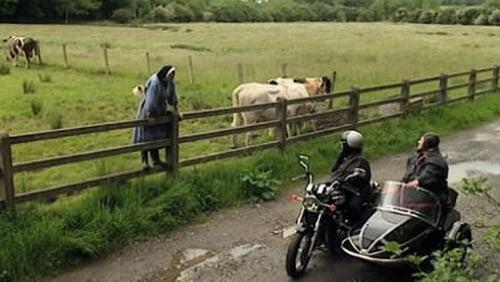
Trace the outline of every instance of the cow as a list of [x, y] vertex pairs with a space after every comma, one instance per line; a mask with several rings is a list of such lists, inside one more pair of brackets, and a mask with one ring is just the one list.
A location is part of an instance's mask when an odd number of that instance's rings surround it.
[[[238, 107], [251, 105], [277, 102], [280, 98], [289, 100], [310, 97], [313, 92], [309, 92], [304, 83], [296, 83], [292, 81], [278, 79], [269, 81], [267, 84], [259, 83], [248, 83], [240, 85], [232, 93], [233, 107]], [[237, 113], [233, 114], [233, 122], [231, 126], [234, 128], [244, 125], [250, 125], [266, 121], [274, 120], [276, 116], [275, 108], [270, 108], [266, 109]], [[311, 109], [307, 104], [295, 104], [287, 106], [287, 115], [292, 116], [301, 115], [309, 113]], [[289, 124], [287, 127], [287, 132], [289, 136], [293, 136], [299, 134], [300, 129], [297, 124]], [[245, 144], [248, 146], [255, 135], [252, 131], [246, 134]], [[236, 134], [233, 134], [232, 148], [237, 148], [239, 146]]]
[[[325, 76], [321, 78], [278, 78], [270, 80], [268, 83], [276, 85], [282, 84], [283, 85], [298, 83], [303, 84], [307, 91], [309, 97], [318, 95], [322, 95], [330, 93], [332, 88], [332, 81], [327, 77]], [[317, 111], [317, 103], [313, 102], [305, 103], [298, 110], [297, 115], [302, 115], [310, 113], [313, 113]], [[292, 125], [296, 131], [300, 130], [303, 126], [304, 122], [298, 122]], [[313, 128], [315, 128], [315, 123], [312, 123]]]
[[7, 53], [7, 60], [12, 60], [15, 67], [17, 65], [19, 56], [24, 56], [26, 60], [26, 68], [29, 68], [30, 62], [31, 59], [37, 56], [39, 57], [40, 52], [39, 43], [38, 41], [34, 39], [29, 37], [24, 37], [10, 36], [7, 38], [3, 39], [4, 44], [5, 42]]

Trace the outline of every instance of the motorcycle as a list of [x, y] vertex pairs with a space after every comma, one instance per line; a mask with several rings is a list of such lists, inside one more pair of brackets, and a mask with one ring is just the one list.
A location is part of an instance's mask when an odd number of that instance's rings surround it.
[[[358, 222], [351, 222], [344, 207], [346, 200], [346, 193], [350, 193], [357, 198], [361, 196], [355, 187], [351, 186], [348, 181], [352, 178], [362, 176], [366, 172], [362, 169], [357, 169], [350, 175], [331, 184], [314, 184], [314, 175], [310, 170], [307, 156], [299, 155], [299, 164], [304, 170], [304, 174], [293, 180], [297, 180], [304, 177], [305, 181], [305, 196], [292, 195], [292, 202], [298, 202], [302, 203], [302, 207], [297, 218], [295, 226], [284, 231], [283, 237], [293, 237], [289, 244], [286, 259], [286, 270], [288, 275], [293, 278], [298, 278], [304, 273], [315, 249], [316, 249], [324, 244], [332, 252], [336, 251], [340, 245], [341, 241]], [[362, 204], [364, 213], [374, 209], [375, 196], [374, 198]], [[379, 184], [373, 183], [373, 188], [377, 188]]]

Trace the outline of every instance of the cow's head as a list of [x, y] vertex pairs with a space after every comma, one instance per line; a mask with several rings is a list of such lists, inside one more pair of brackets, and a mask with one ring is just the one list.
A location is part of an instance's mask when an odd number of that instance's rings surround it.
[[307, 90], [310, 96], [320, 95], [330, 93], [332, 85], [331, 80], [327, 77], [323, 77], [321, 78], [315, 78], [295, 79], [293, 80], [297, 83], [303, 83]]
[[324, 94], [327, 94], [331, 92], [332, 88], [332, 82], [327, 76], [323, 76], [322, 79], [321, 89], [324, 91]]
[[16, 37], [12, 35], [6, 38], [2, 39], [3, 42], [8, 42], [15, 38]]
[[135, 85], [132, 90], [132, 92], [134, 96], [138, 96], [140, 97], [144, 96], [144, 86], [142, 85]]

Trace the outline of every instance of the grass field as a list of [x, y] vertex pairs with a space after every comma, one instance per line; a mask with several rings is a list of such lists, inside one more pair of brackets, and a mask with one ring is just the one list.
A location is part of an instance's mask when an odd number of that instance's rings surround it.
[[[376, 24], [295, 23], [291, 24], [192, 24], [142, 28], [39, 25], [0, 25], [0, 35], [15, 34], [30, 35], [41, 40], [43, 57], [48, 66], [32, 69], [12, 68], [10, 75], [0, 75], [0, 130], [16, 133], [134, 118], [139, 98], [131, 96], [130, 88], [136, 83], [143, 83], [146, 78], [145, 49], [150, 51], [155, 69], [166, 62], [178, 66], [178, 87], [183, 112], [208, 107], [228, 106], [232, 89], [237, 85], [236, 64], [243, 63], [246, 81], [265, 81], [280, 74], [280, 65], [287, 62], [292, 76], [320, 76], [338, 70], [338, 89], [348, 89], [353, 85], [363, 86], [386, 83], [479, 67], [488, 67], [498, 63], [500, 32], [499, 28], [447, 26]], [[326, 172], [338, 151], [338, 144], [329, 136], [289, 147], [284, 155], [274, 150], [244, 158], [184, 170], [174, 179], [163, 175], [132, 181], [120, 187], [103, 187], [48, 205], [32, 202], [18, 209], [17, 215], [0, 213], [0, 281], [37, 280], [60, 269], [100, 256], [135, 239], [170, 231], [201, 214], [246, 201], [248, 196], [240, 177], [249, 171], [272, 171], [272, 177], [285, 183], [299, 172], [296, 162], [296, 152], [307, 153], [313, 158], [314, 170], [320, 174]], [[362, 128], [367, 138], [367, 156], [372, 158], [409, 148], [424, 129], [446, 134], [500, 116], [500, 95], [496, 94], [480, 98], [475, 104], [463, 103], [441, 108], [403, 120], [395, 120]], [[121, 157], [55, 168], [16, 177], [17, 193], [139, 166], [137, 153]], [[36, 143], [29, 146], [15, 146], [14, 151], [15, 162], [129, 143], [132, 132], [125, 131]], [[181, 158], [228, 148], [228, 138], [182, 146]], [[181, 124], [181, 134], [229, 127], [230, 117]], [[112, 76], [104, 76], [101, 43], [109, 43]], [[189, 53], [194, 58], [196, 84], [189, 86], [186, 67]], [[71, 69], [64, 70], [61, 49], [61, 43], [67, 43]], [[23, 94], [23, 81], [27, 86], [31, 80], [37, 91]], [[174, 44], [195, 49], [205, 48], [211, 51], [196, 51], [169, 47]], [[388, 92], [379, 95], [397, 94]]]
[[[230, 105], [231, 91], [237, 84], [236, 63], [243, 64], [245, 81], [265, 81], [280, 74], [280, 65], [287, 62], [289, 74], [297, 77], [330, 75], [334, 69], [338, 72], [338, 90], [347, 89], [353, 85], [362, 86], [394, 82], [406, 78], [414, 78], [493, 65], [499, 56], [500, 29], [493, 27], [407, 25], [381, 23], [371, 24], [307, 23], [267, 24], [193, 24], [150, 26], [141, 28], [119, 27], [40, 25], [0, 25], [0, 35], [16, 34], [33, 36], [41, 41], [43, 59], [47, 66], [33, 69], [13, 68], [10, 75], [0, 76], [0, 128], [12, 134], [16, 133], [134, 118], [139, 99], [131, 95], [130, 88], [137, 83], [144, 83], [147, 76], [145, 57], [146, 49], [151, 55], [153, 70], [164, 64], [172, 64], [178, 67], [178, 87], [182, 111]], [[137, 153], [119, 157], [43, 170], [35, 173], [23, 173], [16, 176], [17, 193], [137, 167], [138, 163]], [[131, 130], [105, 134], [43, 142], [14, 147], [14, 161], [23, 161], [129, 143]], [[182, 146], [181, 158], [229, 148], [229, 138], [221, 138]], [[231, 116], [215, 119], [187, 122], [181, 125], [181, 134], [229, 127]], [[108, 44], [112, 77], [105, 76], [101, 44]], [[187, 55], [193, 55], [195, 84], [188, 84]], [[70, 70], [63, 69], [62, 43], [67, 44]], [[23, 94], [22, 83], [35, 83], [35, 93]], [[51, 82], [42, 82], [38, 75], [49, 76]]]

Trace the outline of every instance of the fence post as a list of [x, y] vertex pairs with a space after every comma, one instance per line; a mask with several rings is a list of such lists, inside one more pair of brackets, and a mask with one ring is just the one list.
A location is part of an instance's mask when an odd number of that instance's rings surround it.
[[359, 115], [359, 109], [360, 97], [359, 88], [352, 88], [352, 90], [350, 94], [350, 98], [349, 102], [350, 106], [350, 121], [353, 128], [357, 128], [358, 127]]
[[174, 112], [170, 112], [171, 121], [167, 125], [169, 128], [169, 138], [170, 144], [167, 148], [166, 153], [166, 160], [168, 160], [168, 164], [169, 172], [173, 174], [177, 174], [179, 167], [179, 144], [178, 140], [179, 136], [179, 118], [178, 113]]
[[287, 78], [288, 76], [288, 65], [285, 63], [284, 62], [281, 66], [281, 70], [282, 76], [283, 78]]
[[440, 105], [446, 104], [447, 98], [448, 79], [448, 75], [446, 74], [441, 74], [440, 80], [439, 83], [439, 98], [438, 100]]
[[475, 69], [470, 70], [469, 79], [468, 93], [469, 101], [473, 102], [475, 98], [476, 83], [477, 73]]
[[243, 68], [242, 64], [237, 64], [237, 70], [239, 83], [242, 84], [244, 80], [243, 73]]
[[190, 55], [188, 55], [188, 70], [190, 82], [190, 84], [194, 84], [194, 78], [193, 67], [192, 56]]
[[279, 98], [277, 99], [276, 108], [276, 118], [279, 122], [279, 124], [276, 128], [279, 134], [279, 143], [280, 141], [279, 147], [281, 151], [285, 151], [287, 140], [287, 106], [288, 102], [287, 99], [283, 98]]
[[497, 91], [498, 89], [498, 82], [500, 74], [500, 66], [496, 65], [495, 66], [493, 70], [492, 90], [493, 91]]
[[4, 132], [0, 132], [0, 197], [4, 202], [4, 206], [0, 208], [5, 208], [9, 210], [15, 210], [15, 203], [14, 184], [13, 179], [12, 160], [12, 156], [10, 140], [8, 133]]
[[146, 60], [148, 75], [152, 74], [151, 73], [151, 69], [150, 56], [150, 55], [148, 51], [146, 53]]
[[[333, 71], [332, 76], [332, 80], [331, 93], [333, 94], [335, 91], [337, 75], [337, 72], [335, 71]], [[329, 100], [328, 109], [332, 109], [333, 107], [333, 98], [332, 98]]]
[[107, 75], [110, 75], [111, 73], [109, 66], [107, 46], [103, 46], [103, 50], [105, 66], [105, 70]]
[[403, 82], [401, 88], [401, 96], [402, 100], [400, 104], [400, 112], [404, 114], [403, 115], [404, 117], [408, 116], [409, 112], [409, 108], [410, 90], [410, 84], [409, 80], [403, 80]]
[[65, 68], [69, 68], [68, 58], [67, 55], [66, 44], [62, 44], [62, 49], [63, 53], [64, 63]]

